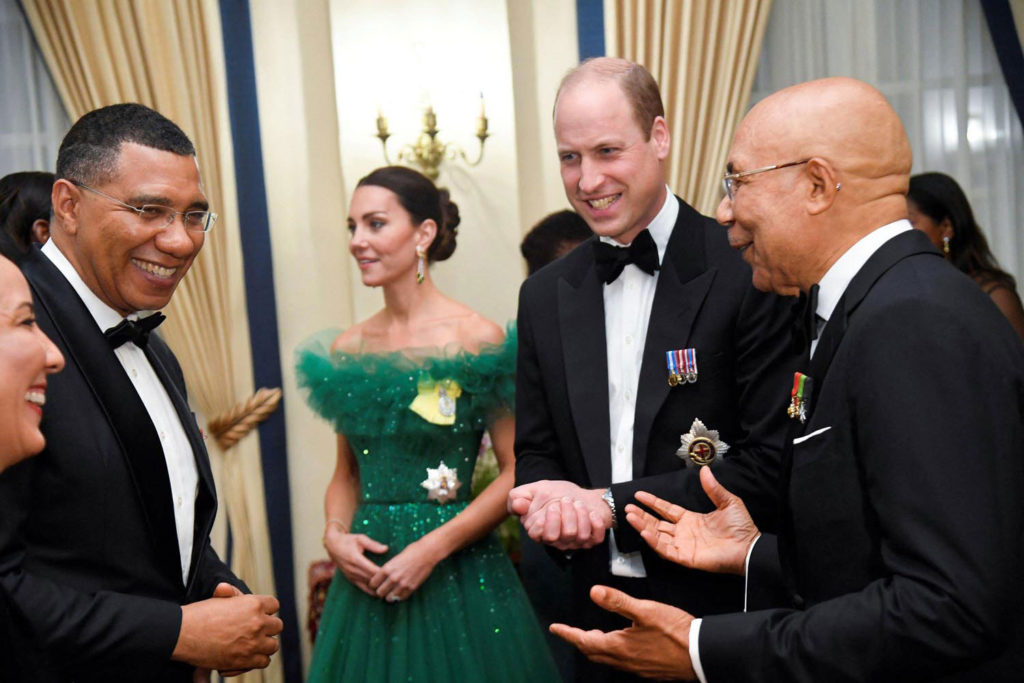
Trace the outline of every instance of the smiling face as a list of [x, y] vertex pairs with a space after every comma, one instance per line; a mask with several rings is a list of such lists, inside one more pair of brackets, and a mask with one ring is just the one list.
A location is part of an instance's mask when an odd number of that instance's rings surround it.
[[[142, 310], [157, 310], [165, 307], [204, 243], [205, 233], [185, 229], [180, 215], [166, 228], [146, 221], [135, 212], [107, 198], [74, 185], [67, 180], [59, 180], [54, 189], [54, 212], [65, 229], [54, 232], [58, 244], [89, 288], [103, 301], [123, 316]], [[132, 206], [151, 204], [167, 206], [177, 211], [206, 210], [209, 205], [201, 187], [196, 158], [125, 142], [118, 157], [118, 171], [110, 181], [96, 185], [95, 189]]]
[[416, 250], [418, 245], [425, 254], [436, 233], [436, 227], [433, 220], [428, 219], [416, 226], [394, 192], [383, 187], [371, 185], [362, 185], [353, 192], [348, 221], [348, 228], [351, 235], [349, 250], [358, 263], [363, 284], [369, 286], [383, 286], [405, 279], [412, 281], [416, 278], [417, 256]]
[[[724, 195], [716, 212], [716, 219], [729, 228], [729, 244], [740, 251], [753, 270], [753, 285], [759, 289], [789, 296], [798, 293], [802, 276], [801, 267], [815, 261], [807, 258], [808, 250], [814, 250], [813, 233], [802, 229], [804, 217], [799, 210], [802, 165], [736, 178], [733, 200]], [[768, 150], [754, 142], [760, 138], [752, 134], [749, 126], [740, 126], [729, 155], [728, 172], [740, 172], [790, 161], [778, 156], [782, 151]]]
[[42, 450], [46, 442], [39, 428], [46, 391], [46, 375], [60, 370], [65, 362], [55, 346], [35, 324], [34, 307], [27, 282], [14, 264], [0, 257], [0, 470]]
[[554, 126], [564, 188], [569, 201], [595, 234], [612, 238], [624, 244], [630, 243], [656, 216], [664, 203], [667, 192], [662, 164], [669, 152], [669, 133], [663, 117], [656, 117], [648, 139], [635, 119], [632, 105], [618, 83], [612, 79], [589, 78], [566, 87], [559, 95], [555, 109]]

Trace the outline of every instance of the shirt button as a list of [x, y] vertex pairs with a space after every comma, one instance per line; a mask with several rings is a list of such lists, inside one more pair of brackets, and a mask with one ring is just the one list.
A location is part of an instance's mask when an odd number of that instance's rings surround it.
[[177, 506], [180, 508], [182, 505], [182, 497], [178, 496], [176, 500]]
[[630, 345], [631, 344], [633, 339], [631, 335], [626, 335], [624, 340], [626, 345]]
[[137, 369], [133, 368], [131, 370], [131, 375], [133, 379], [137, 379], [138, 375]]
[[622, 453], [624, 450], [623, 446], [621, 444], [617, 446], [617, 452]]
[[161, 430], [159, 433], [159, 437], [162, 441], [165, 440], [165, 432]]
[[620, 564], [625, 564], [625, 558], [624, 558], [620, 556], [616, 558], [616, 563], [622, 565]]
[[626, 390], [625, 393], [625, 397], [629, 402], [632, 398], [632, 393], [630, 390]]

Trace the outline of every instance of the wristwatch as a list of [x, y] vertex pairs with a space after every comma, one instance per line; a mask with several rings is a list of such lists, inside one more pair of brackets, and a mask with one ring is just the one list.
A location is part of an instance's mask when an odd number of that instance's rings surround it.
[[612, 520], [611, 529], [617, 529], [616, 507], [613, 495], [611, 489], [607, 488], [602, 494], [601, 498], [609, 507], [611, 512]]

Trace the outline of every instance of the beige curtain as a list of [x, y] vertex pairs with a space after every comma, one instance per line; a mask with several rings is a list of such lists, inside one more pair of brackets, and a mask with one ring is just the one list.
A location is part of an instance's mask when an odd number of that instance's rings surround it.
[[[254, 393], [245, 299], [220, 21], [217, 0], [23, 0], [24, 10], [72, 121], [96, 107], [122, 102], [138, 102], [154, 108], [179, 124], [195, 143], [205, 190], [220, 220], [207, 237], [206, 244], [167, 309], [168, 322], [160, 329], [178, 356], [189, 384], [190, 397], [201, 413], [209, 418], [226, 412]], [[219, 477], [221, 507], [226, 510], [234, 542], [233, 569], [256, 592], [274, 594], [274, 588], [258, 440], [252, 435], [224, 453], [212, 438], [207, 441]], [[248, 675], [245, 680], [281, 681], [280, 661], [266, 671]]]
[[667, 164], [669, 185], [684, 199], [704, 214], [712, 215], [721, 197], [720, 180], [733, 134], [745, 111], [752, 86], [772, 0], [605, 0], [606, 51], [609, 56], [623, 57], [644, 65], [659, 82], [672, 137], [672, 149]]

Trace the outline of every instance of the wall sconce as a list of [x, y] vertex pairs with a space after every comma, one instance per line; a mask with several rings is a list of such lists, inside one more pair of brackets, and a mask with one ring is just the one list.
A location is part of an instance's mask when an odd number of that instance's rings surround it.
[[[423, 129], [414, 143], [404, 145], [394, 161], [414, 164], [419, 167], [425, 176], [434, 181], [438, 178], [442, 162], [461, 158], [470, 166], [477, 166], [482, 160], [485, 140], [489, 136], [487, 119], [485, 113], [483, 93], [480, 95], [480, 112], [477, 122], [476, 136], [479, 141], [479, 152], [475, 161], [470, 161], [468, 156], [462, 148], [452, 143], [444, 143], [437, 139], [438, 132], [436, 115], [429, 104], [425, 110], [423, 120]], [[385, 160], [388, 165], [392, 164], [387, 151], [387, 141], [390, 136], [386, 120], [379, 108], [376, 123], [378, 132], [376, 136], [381, 142]]]

